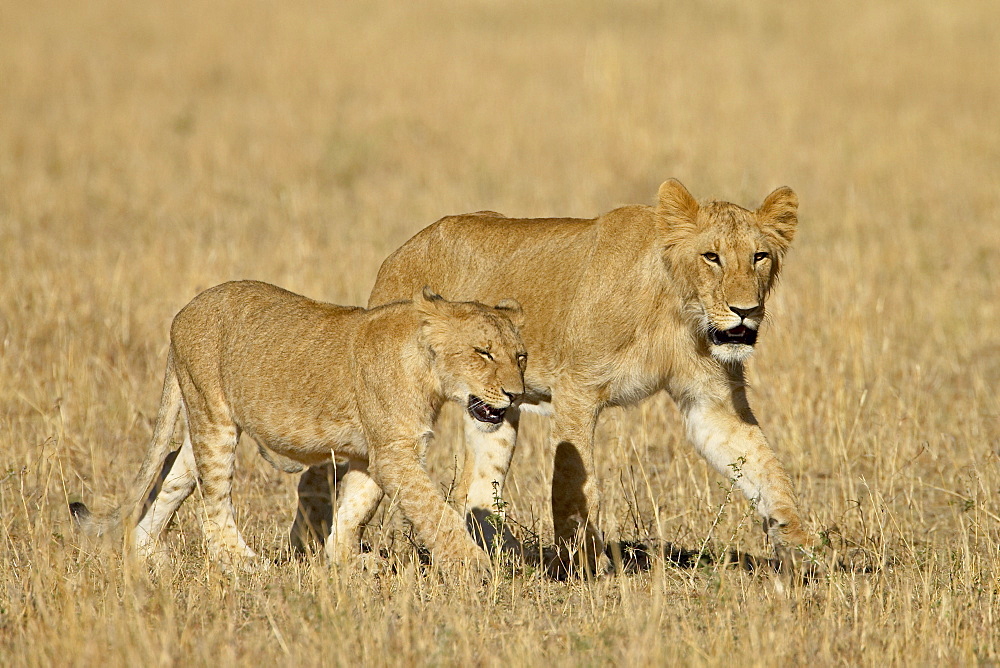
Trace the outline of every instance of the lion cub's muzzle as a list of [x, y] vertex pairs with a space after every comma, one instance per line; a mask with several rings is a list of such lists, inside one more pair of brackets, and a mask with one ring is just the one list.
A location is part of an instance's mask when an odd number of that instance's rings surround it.
[[508, 407], [494, 407], [482, 399], [473, 395], [470, 395], [467, 408], [469, 415], [478, 421], [490, 424], [500, 424], [503, 420]]
[[742, 324], [727, 330], [721, 330], [714, 328], [710, 328], [708, 334], [711, 341], [714, 345], [735, 344], [739, 344], [753, 346], [756, 342], [758, 333], [756, 329], [755, 330]]

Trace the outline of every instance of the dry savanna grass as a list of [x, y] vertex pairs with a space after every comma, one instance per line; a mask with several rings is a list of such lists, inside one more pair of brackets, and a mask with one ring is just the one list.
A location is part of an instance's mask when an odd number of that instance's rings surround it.
[[[0, 1], [0, 663], [5, 665], [384, 664], [995, 664], [1000, 658], [1000, 405], [995, 391], [1000, 380], [1000, 122], [1000, 6], [990, 2], [780, 3], [508, 3], [132, 2]], [[73, 531], [66, 508], [73, 496], [105, 510], [121, 498], [145, 451], [159, 395], [170, 319], [197, 291], [228, 279], [256, 277], [329, 302], [364, 303], [381, 260], [418, 229], [449, 213], [486, 209], [526, 216], [591, 216], [624, 203], [651, 203], [660, 182], [673, 175], [698, 195], [754, 206], [775, 186], [790, 184], [802, 199], [800, 229], [750, 372], [756, 413], [794, 479], [810, 530], [845, 567], [779, 595], [770, 576], [707, 563], [688, 569], [657, 558], [647, 572], [557, 583], [529, 570], [508, 568], [487, 587], [455, 586], [420, 571], [397, 509], [384, 506], [366, 536], [390, 553], [397, 570], [376, 575], [329, 569], [320, 558], [280, 561], [293, 512], [295, 478], [274, 470], [242, 443], [234, 498], [240, 524], [253, 546], [280, 563], [262, 574], [228, 576], [207, 562], [193, 496], [167, 533], [168, 566], [155, 572], [123, 560], [119, 546], [92, 546]], [[600, 522], [610, 538], [769, 556], [750, 506], [690, 449], [670, 399], [659, 395], [634, 408], [606, 411], [596, 439], [604, 500]], [[545, 419], [526, 418], [509, 482], [508, 511], [524, 536], [552, 540], [547, 488], [552, 464]], [[446, 412], [428, 465], [445, 491], [461, 463], [459, 415]]]

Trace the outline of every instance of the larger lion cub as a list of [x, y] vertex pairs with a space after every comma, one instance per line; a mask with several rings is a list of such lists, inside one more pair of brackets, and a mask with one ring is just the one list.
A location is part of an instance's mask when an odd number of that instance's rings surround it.
[[[599, 568], [605, 543], [599, 527], [600, 497], [594, 458], [594, 429], [604, 407], [632, 405], [659, 391], [666, 391], [679, 406], [690, 442], [713, 467], [734, 480], [764, 518], [763, 526], [783, 561], [795, 560], [811, 538], [804, 531], [790, 478], [769, 445], [748, 403], [744, 366], [753, 351], [769, 296], [796, 231], [798, 199], [789, 187], [777, 188], [752, 210], [724, 201], [698, 202], [682, 184], [673, 179], [662, 184], [653, 206], [626, 206], [592, 219], [514, 219], [491, 213], [448, 216], [422, 230], [384, 261], [369, 300], [370, 307], [404, 297], [420, 285], [431, 284], [458, 298], [490, 301], [501, 295], [516, 298], [526, 310], [522, 333], [531, 357], [525, 373], [526, 392], [518, 407], [508, 412], [500, 429], [484, 434], [467, 421], [466, 466], [458, 496], [465, 496], [469, 522], [486, 545], [492, 543], [490, 523], [481, 521], [503, 487], [515, 442], [519, 410], [540, 411], [552, 416], [551, 442], [554, 459], [551, 500], [556, 542], [577, 550], [585, 569]], [[317, 480], [315, 471], [302, 477], [304, 488]]]
[[[262, 282], [245, 281], [222, 284], [197, 295], [174, 319], [161, 403], [152, 442], [122, 514], [104, 521], [136, 522], [133, 544], [138, 554], [147, 556], [172, 515], [200, 481], [204, 502], [205, 531], [210, 553], [227, 564], [247, 563], [256, 556], [236, 528], [231, 495], [237, 441], [243, 432], [255, 439], [268, 459], [288, 466], [328, 463], [333, 455], [351, 462], [326, 548], [329, 557], [342, 560], [359, 550], [361, 528], [370, 518], [384, 494], [394, 497], [436, 559], [488, 567], [488, 558], [470, 537], [460, 514], [448, 506], [422, 465], [434, 422], [444, 400], [458, 400], [483, 432], [497, 429], [515, 398], [522, 394], [526, 353], [515, 323], [521, 320], [520, 306], [509, 299], [492, 308], [476, 302], [449, 302], [425, 289], [417, 291], [412, 302], [396, 302], [368, 310], [321, 303]], [[149, 510], [139, 519], [144, 499], [169, 452], [174, 426], [183, 408], [189, 433]], [[87, 523], [89, 514], [79, 505], [74, 513]]]

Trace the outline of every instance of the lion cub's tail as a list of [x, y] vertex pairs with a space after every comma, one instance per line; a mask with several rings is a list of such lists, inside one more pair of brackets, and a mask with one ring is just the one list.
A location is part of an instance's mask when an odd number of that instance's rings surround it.
[[103, 516], [94, 515], [83, 502], [70, 503], [69, 510], [74, 520], [84, 533], [97, 537], [112, 534], [126, 524], [129, 530], [140, 520], [150, 488], [159, 475], [161, 481], [167, 474], [175, 456], [170, 447], [175, 426], [183, 403], [172, 351], [168, 356], [160, 405], [152, 439], [146, 455], [125, 502], [115, 510]]

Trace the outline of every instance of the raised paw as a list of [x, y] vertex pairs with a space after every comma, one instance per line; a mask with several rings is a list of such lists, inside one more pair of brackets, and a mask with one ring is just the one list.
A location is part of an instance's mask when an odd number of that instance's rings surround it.
[[764, 520], [764, 530], [775, 549], [777, 571], [784, 573], [800, 575], [806, 579], [810, 579], [818, 576], [826, 570], [824, 565], [819, 558], [817, 551], [812, 545], [809, 536], [802, 527], [800, 521], [796, 518], [783, 521], [773, 516]]
[[791, 546], [806, 547], [809, 542], [808, 534], [804, 531], [799, 520], [795, 518], [782, 519], [778, 517], [772, 516], [765, 519], [763, 523], [763, 529], [772, 543], [776, 546]]

